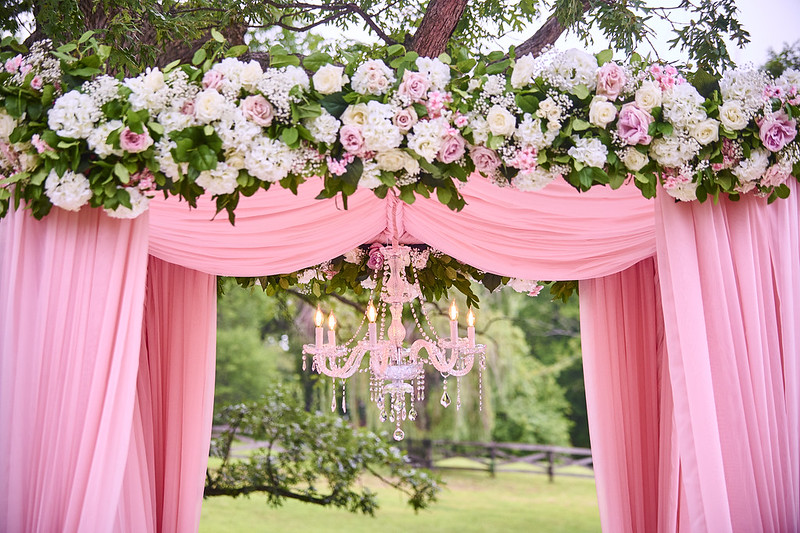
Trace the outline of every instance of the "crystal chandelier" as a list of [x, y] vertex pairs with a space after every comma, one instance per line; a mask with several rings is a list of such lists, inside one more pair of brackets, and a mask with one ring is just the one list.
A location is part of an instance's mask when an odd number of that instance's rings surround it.
[[[474, 314], [470, 308], [467, 317], [467, 338], [458, 337], [458, 310], [454, 301], [450, 307], [450, 337], [440, 338], [431, 324], [426, 311], [416, 272], [413, 266], [410, 247], [394, 243], [380, 250], [383, 257], [382, 278], [377, 309], [373, 303], [375, 292], [373, 288], [365, 315], [353, 337], [344, 344], [336, 344], [336, 320], [332, 311], [328, 318], [327, 342], [323, 342], [323, 329], [324, 315], [318, 306], [315, 316], [315, 343], [303, 346], [303, 369], [306, 365], [306, 354], [312, 355], [312, 370], [333, 379], [332, 411], [336, 410], [336, 378], [342, 382], [342, 409], [346, 412], [344, 381], [358, 372], [370, 372], [370, 397], [379, 409], [381, 422], [388, 419], [397, 425], [393, 435], [395, 440], [402, 440], [406, 434], [400, 427], [403, 420], [416, 420], [417, 414], [415, 403], [425, 399], [425, 364], [433, 366], [443, 377], [443, 392], [440, 402], [445, 409], [451, 402], [447, 389], [448, 377], [457, 377], [457, 395], [456, 408], [460, 408], [460, 378], [470, 372], [476, 357], [479, 358], [479, 394], [482, 394], [482, 373], [485, 368], [485, 345], [475, 343]], [[402, 321], [403, 307], [408, 303], [421, 337], [407, 348], [405, 341], [407, 333]], [[430, 336], [423, 326], [412, 302], [417, 299]], [[368, 366], [362, 369], [361, 364], [366, 353], [370, 353]], [[366, 333], [356, 342], [366, 320], [368, 324]], [[391, 316], [388, 328], [386, 317], [387, 307]], [[408, 279], [406, 269], [410, 272], [413, 282]], [[376, 283], [381, 270], [375, 272]]]

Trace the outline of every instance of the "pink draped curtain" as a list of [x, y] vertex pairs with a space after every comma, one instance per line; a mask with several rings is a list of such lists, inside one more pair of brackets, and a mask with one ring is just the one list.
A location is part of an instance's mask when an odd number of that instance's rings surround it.
[[[40, 223], [20, 212], [0, 221], [0, 427], [9, 429], [0, 439], [0, 486], [0, 530], [110, 530], [174, 531], [196, 529], [208, 441], [213, 377], [214, 274], [245, 276], [290, 272], [324, 261], [363, 243], [400, 236], [402, 242], [424, 242], [488, 272], [531, 279], [581, 279], [581, 301], [589, 410], [603, 526], [607, 531], [789, 531], [800, 527], [798, 505], [800, 470], [800, 368], [798, 364], [800, 289], [797, 189], [790, 200], [770, 206], [753, 197], [738, 203], [678, 205], [663, 193], [657, 202], [646, 201], [633, 186], [578, 193], [560, 181], [535, 194], [500, 188], [472, 179], [462, 190], [468, 205], [456, 214], [432, 200], [407, 205], [359, 190], [344, 211], [339, 200], [315, 201], [319, 183], [302, 185], [297, 198], [282, 189], [241, 199], [235, 227], [205, 199], [195, 211], [175, 200], [154, 200], [148, 219], [120, 223], [90, 209], [77, 214], [57, 213]], [[151, 255], [145, 300], [146, 247]]]

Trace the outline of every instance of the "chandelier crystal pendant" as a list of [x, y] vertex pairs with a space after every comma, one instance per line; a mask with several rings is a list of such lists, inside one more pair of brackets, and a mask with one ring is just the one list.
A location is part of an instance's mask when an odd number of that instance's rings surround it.
[[[456, 408], [460, 409], [460, 378], [470, 372], [477, 356], [479, 360], [479, 388], [482, 395], [482, 374], [485, 367], [485, 345], [475, 343], [475, 315], [470, 308], [467, 317], [467, 338], [458, 336], [458, 310], [454, 301], [450, 307], [450, 337], [440, 338], [430, 323], [411, 256], [412, 248], [394, 243], [381, 249], [383, 258], [381, 286], [378, 307], [373, 304], [374, 290], [370, 295], [370, 299], [365, 315], [353, 337], [344, 344], [336, 344], [336, 320], [332, 311], [328, 317], [327, 342], [323, 342], [323, 329], [324, 315], [318, 306], [315, 316], [315, 343], [303, 346], [303, 366], [305, 370], [306, 354], [312, 355], [312, 370], [333, 379], [332, 411], [336, 410], [336, 378], [342, 382], [342, 409], [346, 412], [344, 381], [359, 372], [370, 372], [370, 398], [378, 407], [381, 421], [389, 420], [397, 425], [393, 435], [395, 440], [402, 440], [406, 434], [400, 427], [404, 419], [416, 420], [417, 415], [415, 403], [425, 399], [425, 365], [432, 365], [443, 377], [443, 392], [440, 402], [445, 409], [451, 402], [447, 389], [447, 379], [452, 376], [458, 380]], [[404, 305], [408, 303], [421, 337], [408, 347], [405, 342], [407, 332], [402, 320]], [[423, 327], [413, 303], [417, 299], [430, 336]], [[368, 367], [361, 369], [362, 359], [370, 353]], [[366, 333], [356, 342], [366, 320], [368, 324]], [[409, 281], [406, 272], [407, 267], [414, 282]], [[391, 316], [387, 327], [387, 308]], [[374, 273], [376, 282], [381, 268]]]

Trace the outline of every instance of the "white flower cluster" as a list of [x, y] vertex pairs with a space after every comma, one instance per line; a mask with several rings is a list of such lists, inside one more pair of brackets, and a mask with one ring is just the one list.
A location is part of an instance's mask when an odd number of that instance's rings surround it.
[[739, 112], [749, 120], [764, 105], [764, 90], [769, 82], [769, 76], [763, 71], [750, 67], [751, 68], [732, 69], [725, 72], [719, 82], [723, 105], [728, 104], [729, 108], [738, 107]]
[[759, 181], [766, 172], [769, 165], [769, 151], [758, 149], [752, 151], [749, 158], [743, 159], [737, 166], [732, 169], [733, 173], [741, 182], [737, 188], [740, 193], [746, 193], [754, 189]]
[[338, 136], [338, 132], [341, 126], [341, 122], [335, 117], [323, 109], [322, 114], [318, 117], [306, 121], [305, 125], [311, 134], [315, 141], [321, 143], [334, 144]]
[[59, 176], [54, 169], [49, 174], [45, 181], [45, 193], [51, 202], [56, 206], [69, 211], [77, 211], [91, 199], [92, 193], [89, 180], [81, 173], [76, 173], [69, 170], [65, 172], [63, 176]]
[[713, 119], [707, 118], [707, 113], [702, 105], [705, 100], [691, 84], [685, 83], [673, 86], [662, 94], [662, 108], [664, 119], [673, 125], [673, 132], [669, 135], [654, 140], [651, 145], [651, 155], [659, 164], [669, 167], [678, 167], [685, 164], [697, 155], [702, 146], [718, 140], [719, 122]]
[[781, 88], [784, 93], [789, 93], [793, 88], [800, 93], [800, 70], [792, 68], [787, 68], [775, 82], [775, 85]]
[[512, 180], [512, 185], [517, 189], [523, 191], [537, 191], [542, 189], [562, 174], [556, 166], [546, 169], [537, 166], [533, 169], [528, 171], [520, 171]]
[[572, 138], [575, 145], [568, 150], [568, 154], [576, 160], [588, 166], [602, 168], [605, 164], [607, 159], [608, 153], [607, 147], [603, 144], [601, 140], [593, 138], [580, 138], [574, 135]]
[[564, 91], [573, 92], [577, 85], [583, 85], [591, 91], [596, 88], [598, 63], [594, 56], [578, 49], [571, 49], [554, 55], [548, 68], [543, 72], [547, 81], [554, 86]]
[[277, 182], [287, 177], [294, 164], [294, 152], [283, 141], [271, 139], [265, 136], [259, 136], [254, 141], [245, 155], [245, 169], [253, 176], [261, 180], [269, 182]]
[[526, 112], [522, 121], [516, 129], [515, 136], [522, 148], [534, 148], [537, 150], [541, 150], [552, 145], [560, 130], [560, 122], [556, 121], [548, 121], [547, 126], [543, 131], [541, 118], [535, 118], [530, 114]]
[[33, 43], [28, 53], [24, 58], [20, 56], [20, 68], [15, 71], [11, 79], [12, 83], [16, 85], [22, 85], [29, 74], [33, 73], [31, 80], [31, 87], [38, 90], [43, 86], [52, 83], [60, 94], [60, 85], [62, 73], [60, 66], [60, 60], [53, 56], [52, 51], [52, 45], [51, 41], [47, 39]]
[[118, 120], [113, 120], [104, 122], [92, 130], [90, 134], [87, 138], [88, 147], [93, 151], [101, 158], [105, 158], [111, 155], [119, 156], [123, 155], [123, 150], [115, 148], [107, 142], [108, 136], [113, 132], [123, 127], [122, 121]]
[[395, 113], [391, 106], [387, 104], [383, 104], [377, 101], [369, 101], [366, 107], [366, 118], [365, 122], [362, 126], [362, 132], [364, 139], [364, 148], [369, 151], [379, 152], [393, 149], [399, 147], [403, 139], [403, 136], [398, 127], [393, 124], [392, 119]]
[[215, 195], [229, 194], [234, 192], [237, 186], [238, 170], [230, 166], [225, 162], [219, 162], [215, 169], [201, 172], [196, 181], [197, 184], [204, 188], [206, 192]]
[[301, 92], [308, 91], [310, 84], [309, 78], [302, 68], [290, 65], [282, 68], [271, 68], [266, 70], [257, 85], [257, 89], [265, 96], [274, 107], [276, 119], [286, 122], [291, 118], [291, 103], [299, 101], [300, 95], [292, 95], [292, 90], [299, 86]]
[[431, 84], [431, 89], [439, 91], [444, 91], [451, 78], [450, 67], [437, 58], [418, 57], [415, 62], [419, 71], [427, 76]]
[[136, 218], [146, 211], [149, 207], [150, 198], [135, 187], [126, 187], [124, 190], [128, 192], [130, 198], [131, 208], [119, 204], [115, 209], [111, 209], [103, 208], [107, 215], [113, 218], [126, 219], [131, 219]]
[[352, 89], [361, 94], [381, 95], [386, 93], [391, 86], [395, 81], [395, 76], [393, 71], [381, 60], [368, 60], [360, 65], [356, 70], [352, 78], [351, 83]]
[[83, 92], [92, 98], [97, 106], [101, 107], [107, 103], [121, 98], [119, 90], [122, 85], [120, 81], [113, 77], [106, 75], [102, 75], [90, 81], [83, 85]]
[[53, 130], [61, 137], [78, 139], [90, 137], [96, 123], [103, 118], [103, 114], [96, 102], [90, 95], [81, 93], [77, 90], [73, 90], [58, 98], [48, 113], [48, 127]]
[[413, 128], [411, 135], [408, 138], [408, 147], [427, 160], [432, 163], [436, 157], [441, 147], [446, 132], [450, 127], [448, 121], [442, 118], [418, 122]]

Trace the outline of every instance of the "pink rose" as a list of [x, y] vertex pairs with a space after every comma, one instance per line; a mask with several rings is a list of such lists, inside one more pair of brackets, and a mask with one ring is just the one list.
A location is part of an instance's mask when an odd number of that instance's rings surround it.
[[184, 101], [184, 102], [180, 110], [181, 113], [185, 115], [194, 115], [194, 106], [195, 108], [194, 100], [188, 99]]
[[597, 76], [597, 94], [606, 97], [610, 100], [615, 100], [621, 92], [627, 80], [624, 70], [616, 64], [612, 62], [608, 62], [598, 69]]
[[493, 150], [480, 146], [475, 146], [470, 151], [470, 156], [476, 168], [476, 170], [484, 174], [493, 174], [499, 167], [501, 163], [500, 159]]
[[43, 81], [41, 77], [37, 75], [32, 78], [31, 83], [31, 87], [35, 90], [39, 90], [41, 89], [43, 85]]
[[760, 130], [760, 138], [765, 147], [772, 152], [776, 152], [780, 150], [793, 140], [797, 134], [796, 119], [790, 119], [785, 111], [781, 110], [766, 116], [759, 122]]
[[11, 73], [15, 73], [19, 68], [21, 64], [23, 59], [21, 55], [18, 55], [14, 57], [7, 60], [5, 64], [5, 68], [7, 72]]
[[398, 88], [398, 94], [408, 98], [414, 102], [418, 102], [425, 98], [427, 92], [430, 87], [430, 83], [427, 77], [422, 73], [406, 70], [404, 73], [403, 79]]
[[418, 121], [418, 117], [416, 112], [411, 106], [409, 108], [398, 110], [393, 120], [394, 125], [404, 133], [409, 131]]
[[444, 140], [438, 154], [438, 157], [441, 162], [446, 164], [454, 162], [461, 158], [465, 152], [465, 140], [458, 134], [453, 135], [448, 135]]
[[266, 127], [271, 124], [274, 115], [272, 106], [262, 95], [252, 95], [246, 97], [241, 105], [242, 111], [245, 117], [255, 123], [261, 126]]
[[144, 151], [154, 143], [147, 130], [140, 134], [133, 131], [126, 126], [120, 135], [120, 147], [124, 150], [131, 153], [136, 153]]
[[344, 125], [340, 131], [340, 141], [347, 152], [358, 153], [364, 148], [364, 139], [359, 127], [352, 125]]
[[202, 82], [203, 88], [206, 89], [210, 88], [217, 89], [220, 87], [224, 78], [223, 74], [218, 71], [214, 70], [210, 70], [205, 73]]
[[641, 144], [646, 145], [652, 141], [652, 137], [648, 133], [649, 126], [654, 120], [650, 113], [641, 109], [633, 103], [629, 103], [622, 106], [619, 115], [617, 130], [620, 137], [626, 144], [631, 145]]
[[382, 245], [378, 243], [373, 243], [370, 247], [368, 252], [368, 256], [367, 267], [373, 270], [379, 270], [383, 265], [384, 258], [382, 252], [381, 254]]
[[784, 167], [780, 165], [774, 164], [767, 169], [761, 180], [761, 185], [768, 187], [777, 187], [784, 183], [787, 179], [791, 177], [790, 172]]

